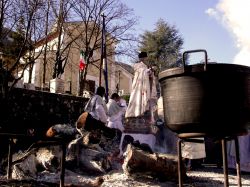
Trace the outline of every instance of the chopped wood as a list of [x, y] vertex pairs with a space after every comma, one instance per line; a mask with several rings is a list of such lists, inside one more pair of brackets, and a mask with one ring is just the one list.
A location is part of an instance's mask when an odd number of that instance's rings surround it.
[[[155, 154], [157, 153], [151, 154], [149, 153], [139, 149], [129, 144], [125, 153], [125, 159], [122, 167], [125, 174], [134, 176], [136, 175], [140, 175], [144, 176], [145, 175], [155, 177], [163, 181], [170, 180], [178, 181], [178, 159], [176, 155], [164, 154]], [[187, 171], [183, 170], [183, 176], [186, 176], [186, 172]]]

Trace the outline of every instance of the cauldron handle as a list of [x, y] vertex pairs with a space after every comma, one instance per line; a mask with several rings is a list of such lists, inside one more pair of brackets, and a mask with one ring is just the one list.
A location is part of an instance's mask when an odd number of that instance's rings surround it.
[[189, 50], [184, 52], [182, 56], [182, 60], [184, 71], [185, 73], [186, 60], [186, 56], [188, 55], [185, 55], [189, 53], [204, 52], [205, 56], [204, 69], [205, 72], [207, 69], [207, 65], [208, 61], [207, 56], [207, 51], [203, 49], [198, 49], [196, 50]]

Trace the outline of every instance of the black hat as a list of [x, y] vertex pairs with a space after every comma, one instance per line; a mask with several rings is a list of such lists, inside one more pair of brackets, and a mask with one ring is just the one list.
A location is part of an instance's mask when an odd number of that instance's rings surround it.
[[140, 52], [138, 56], [138, 58], [142, 58], [147, 57], [147, 53], [145, 52]]

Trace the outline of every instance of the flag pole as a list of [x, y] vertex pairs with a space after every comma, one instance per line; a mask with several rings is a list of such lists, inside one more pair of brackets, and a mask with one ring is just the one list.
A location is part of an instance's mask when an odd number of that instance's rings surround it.
[[[103, 54], [104, 49], [104, 45], [102, 44], [104, 44], [103, 29], [105, 27], [102, 27], [101, 34], [101, 54], [100, 65], [99, 69], [100, 67], [99, 72], [99, 86], [103, 85], [102, 84], [102, 74], [103, 72], [102, 73], [103, 65], [103, 61], [104, 55], [103, 57], [104, 52]], [[101, 14], [102, 17], [104, 17], [104, 14]], [[104, 21], [104, 18], [103, 19]]]
[[[102, 36], [102, 52], [101, 57], [103, 68], [102, 67], [104, 76], [105, 84], [105, 91], [106, 89], [105, 98], [106, 102], [108, 102], [108, 74], [107, 58], [106, 51], [106, 38], [105, 21], [105, 15], [103, 14], [101, 15], [103, 19]], [[100, 82], [99, 86], [101, 86], [101, 79], [100, 77]], [[101, 74], [100, 72], [100, 76], [101, 78]]]

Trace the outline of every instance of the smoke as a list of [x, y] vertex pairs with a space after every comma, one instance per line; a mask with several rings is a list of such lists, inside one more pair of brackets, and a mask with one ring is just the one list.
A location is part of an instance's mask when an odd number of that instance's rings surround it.
[[213, 17], [221, 23], [228, 29], [230, 33], [232, 33], [235, 38], [236, 42], [236, 46], [238, 47], [239, 51], [234, 58], [234, 59], [233, 63], [238, 64], [246, 65], [250, 66], [250, 10], [249, 12], [250, 5], [250, 1], [248, 0], [220, 0], [216, 7], [207, 9], [206, 12], [209, 16]]

